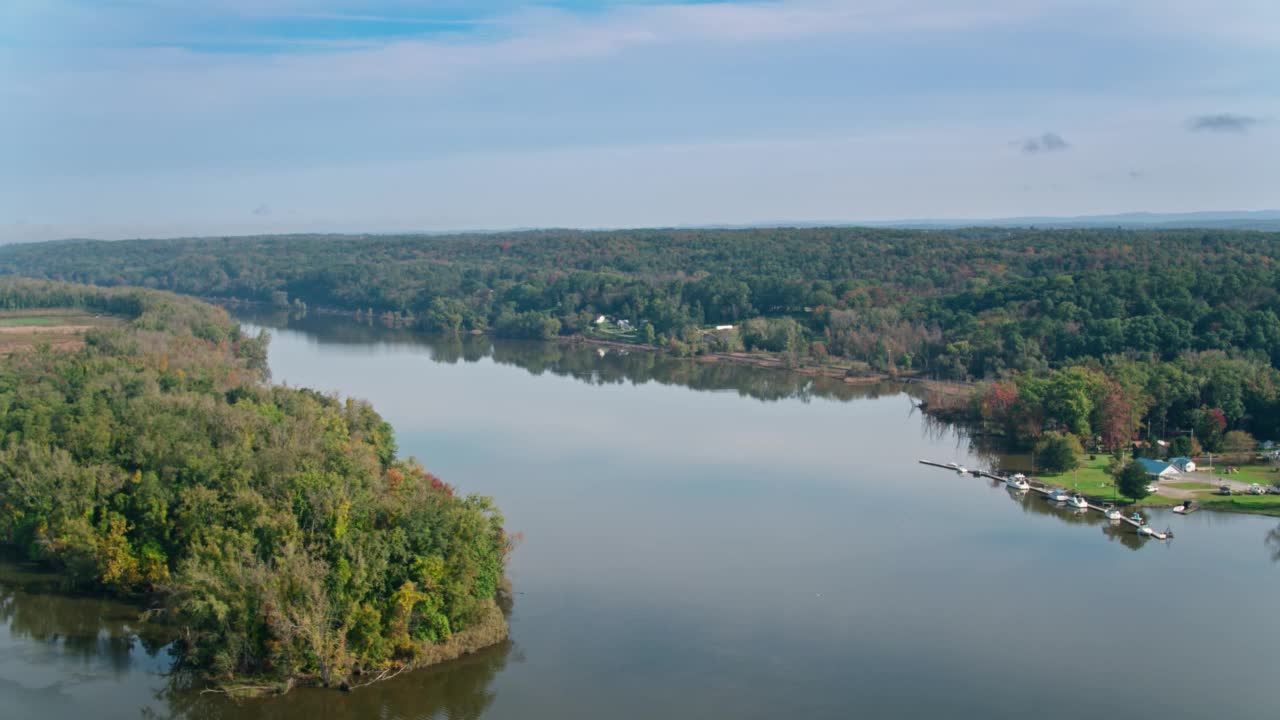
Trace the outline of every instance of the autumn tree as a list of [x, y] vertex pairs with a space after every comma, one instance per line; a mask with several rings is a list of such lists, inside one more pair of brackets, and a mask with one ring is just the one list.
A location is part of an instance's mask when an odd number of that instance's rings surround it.
[[1240, 454], [1248, 453], [1257, 448], [1258, 444], [1255, 438], [1247, 432], [1240, 430], [1234, 430], [1224, 434], [1222, 442], [1222, 447], [1226, 452]]

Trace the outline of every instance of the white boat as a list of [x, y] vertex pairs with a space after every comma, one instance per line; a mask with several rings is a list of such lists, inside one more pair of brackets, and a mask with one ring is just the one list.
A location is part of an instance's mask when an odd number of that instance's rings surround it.
[[1066, 501], [1069, 506], [1079, 509], [1088, 509], [1088, 503], [1086, 499], [1077, 494], [1078, 495], [1073, 495]]
[[956, 466], [956, 471], [960, 474], [965, 474], [969, 471], [963, 466], [958, 466], [960, 465]]
[[1104, 515], [1109, 521], [1118, 522], [1124, 518], [1124, 515], [1118, 508], [1110, 507], [1104, 510]]
[[1070, 495], [1065, 490], [1057, 489], [1053, 489], [1046, 495], [1046, 499], [1052, 502], [1066, 502]]
[[1143, 524], [1137, 528], [1137, 535], [1144, 537], [1148, 537], [1155, 536], [1156, 532], [1148, 525]]
[[1179, 514], [1187, 514], [1196, 509], [1194, 500], [1187, 500], [1182, 504], [1178, 505], [1171, 509], [1173, 512]]
[[1025, 476], [1019, 473], [1006, 478], [1005, 483], [1008, 488], [1021, 491], [1025, 491], [1030, 489], [1030, 485]]

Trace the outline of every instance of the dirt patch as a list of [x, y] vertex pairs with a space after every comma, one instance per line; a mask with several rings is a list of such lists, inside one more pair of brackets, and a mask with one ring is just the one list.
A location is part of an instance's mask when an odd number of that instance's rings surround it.
[[119, 325], [123, 321], [113, 317], [66, 310], [43, 309], [29, 312], [8, 311], [0, 313], [0, 357], [35, 349], [43, 344], [57, 350], [75, 349], [83, 345], [83, 336], [87, 331], [97, 328]]

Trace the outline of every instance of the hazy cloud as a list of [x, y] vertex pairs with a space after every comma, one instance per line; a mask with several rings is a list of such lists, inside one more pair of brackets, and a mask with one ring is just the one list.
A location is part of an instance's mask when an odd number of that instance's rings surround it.
[[1244, 133], [1260, 122], [1259, 118], [1251, 116], [1228, 113], [1219, 113], [1196, 116], [1187, 121], [1189, 129], [1193, 131]]
[[1023, 154], [1034, 154], [1061, 151], [1070, 147], [1069, 143], [1059, 134], [1052, 132], [1046, 132], [1039, 136], [1026, 138], [1018, 144]]
[[260, 204], [252, 210], [252, 214], [256, 216], [268, 216], [272, 214], [271, 208], [266, 204]]

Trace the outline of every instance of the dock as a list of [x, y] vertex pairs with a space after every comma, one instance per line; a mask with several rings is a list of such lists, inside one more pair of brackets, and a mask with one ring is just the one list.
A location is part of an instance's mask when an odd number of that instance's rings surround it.
[[[964, 473], [979, 477], [994, 480], [1002, 483], [1006, 481], [1006, 477], [982, 469], [966, 469]], [[1047, 496], [1054, 489], [1041, 482], [1028, 479], [1030, 491]], [[919, 460], [920, 464], [948, 470], [959, 473], [959, 469], [957, 465], [924, 460]], [[1150, 529], [1148, 536], [1161, 540], [1171, 539], [1173, 535], [1172, 531], [1161, 532]], [[1141, 529], [1144, 525], [1128, 516], [1122, 515], [1120, 521], [1129, 525], [1137, 530]], [[1089, 510], [1105, 514], [1110, 508], [1096, 504], [1085, 498]]]

